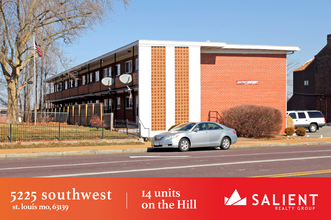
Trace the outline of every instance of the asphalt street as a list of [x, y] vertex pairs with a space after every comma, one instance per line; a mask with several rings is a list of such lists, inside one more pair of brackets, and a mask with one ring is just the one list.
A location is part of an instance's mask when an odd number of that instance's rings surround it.
[[171, 150], [155, 151], [139, 154], [122, 154], [83, 156], [55, 157], [22, 158], [18, 159], [4, 159], [0, 160], [0, 177], [331, 177], [331, 145], [327, 146], [315, 145], [317, 146], [303, 146], [256, 148], [232, 149], [226, 151], [213, 149], [198, 149], [183, 153], [176, 150]]

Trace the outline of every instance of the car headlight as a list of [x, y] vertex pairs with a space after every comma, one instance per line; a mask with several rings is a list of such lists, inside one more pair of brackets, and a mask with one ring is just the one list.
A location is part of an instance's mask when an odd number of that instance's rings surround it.
[[179, 136], [178, 134], [176, 135], [172, 135], [165, 138], [165, 140], [176, 138]]

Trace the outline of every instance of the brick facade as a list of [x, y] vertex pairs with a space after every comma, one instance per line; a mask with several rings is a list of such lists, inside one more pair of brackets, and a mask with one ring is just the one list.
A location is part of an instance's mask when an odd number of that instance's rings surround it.
[[[285, 128], [286, 102], [286, 54], [227, 54], [201, 53], [201, 120], [204, 121], [208, 120], [208, 115], [209, 111], [217, 111], [221, 113], [224, 109], [243, 104], [252, 104], [272, 107], [280, 110], [283, 116], [283, 128]], [[242, 80], [249, 81], [258, 81], [258, 85], [237, 85], [237, 82]]]
[[175, 124], [177, 124], [184, 123], [189, 121], [189, 48], [185, 47], [176, 47], [175, 50]]
[[[317, 54], [313, 60], [308, 62], [293, 72], [293, 96], [288, 100], [287, 110], [318, 110], [322, 112], [325, 117], [327, 122], [331, 122], [331, 61], [330, 63], [331, 55], [331, 35], [327, 35], [327, 45]], [[305, 85], [303, 81], [309, 81], [309, 85]]]
[[166, 130], [166, 47], [152, 47], [151, 50], [152, 55], [151, 56], [152, 71], [151, 78], [151, 89], [152, 95], [151, 93], [152, 100], [151, 98], [152, 106], [152, 113], [151, 117], [152, 121], [152, 131]]

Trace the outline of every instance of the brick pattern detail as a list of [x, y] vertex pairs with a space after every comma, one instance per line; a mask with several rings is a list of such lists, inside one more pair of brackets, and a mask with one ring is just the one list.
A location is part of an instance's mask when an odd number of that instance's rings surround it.
[[[203, 53], [201, 56], [201, 121], [208, 120], [208, 115], [209, 111], [217, 111], [221, 113], [223, 109], [243, 104], [251, 104], [274, 107], [280, 110], [283, 116], [283, 124], [281, 132], [285, 130], [286, 122], [286, 55], [262, 54], [211, 54]], [[236, 85], [238, 80], [258, 80], [258, 85]]]
[[187, 47], [176, 47], [175, 50], [175, 124], [184, 123], [189, 121], [189, 48]]
[[152, 106], [152, 126], [151, 130], [154, 131], [162, 130], [166, 130], [166, 47], [151, 47], [151, 65], [152, 69], [151, 76]]

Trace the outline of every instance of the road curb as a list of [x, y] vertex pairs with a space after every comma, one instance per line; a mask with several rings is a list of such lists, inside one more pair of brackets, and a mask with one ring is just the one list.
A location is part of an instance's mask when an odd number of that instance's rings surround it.
[[244, 148], [261, 147], [269, 147], [286, 146], [294, 146], [311, 145], [326, 145], [331, 144], [331, 142], [329, 141], [326, 141], [322, 142], [309, 142], [291, 143], [279, 143], [261, 144], [243, 145], [232, 145], [231, 148]]
[[[0, 154], [0, 159], [20, 158], [33, 157], [56, 156], [63, 156], [86, 155], [104, 155], [109, 154], [132, 153], [146, 153], [148, 150], [148, 148], [134, 148], [130, 149], [119, 149], [99, 150], [95, 150], [75, 151], [45, 152], [23, 153]], [[291, 146], [314, 145], [326, 145], [331, 144], [331, 142], [329, 141], [323, 141], [321, 142], [311, 142], [289, 143], [281, 143], [259, 144], [254, 144], [248, 145], [250, 144], [242, 145], [232, 145], [231, 148], [243, 148], [264, 147], [268, 147], [287, 146]]]
[[136, 149], [123, 149], [103, 150], [95, 150], [77, 151], [73, 151], [53, 152], [48, 152], [28, 153], [18, 153], [4, 154], [0, 154], [0, 159], [19, 158], [34, 157], [55, 156], [61, 156], [90, 155], [101, 155], [110, 154], [131, 153], [143, 153], [147, 152], [147, 148], [140, 148]]

